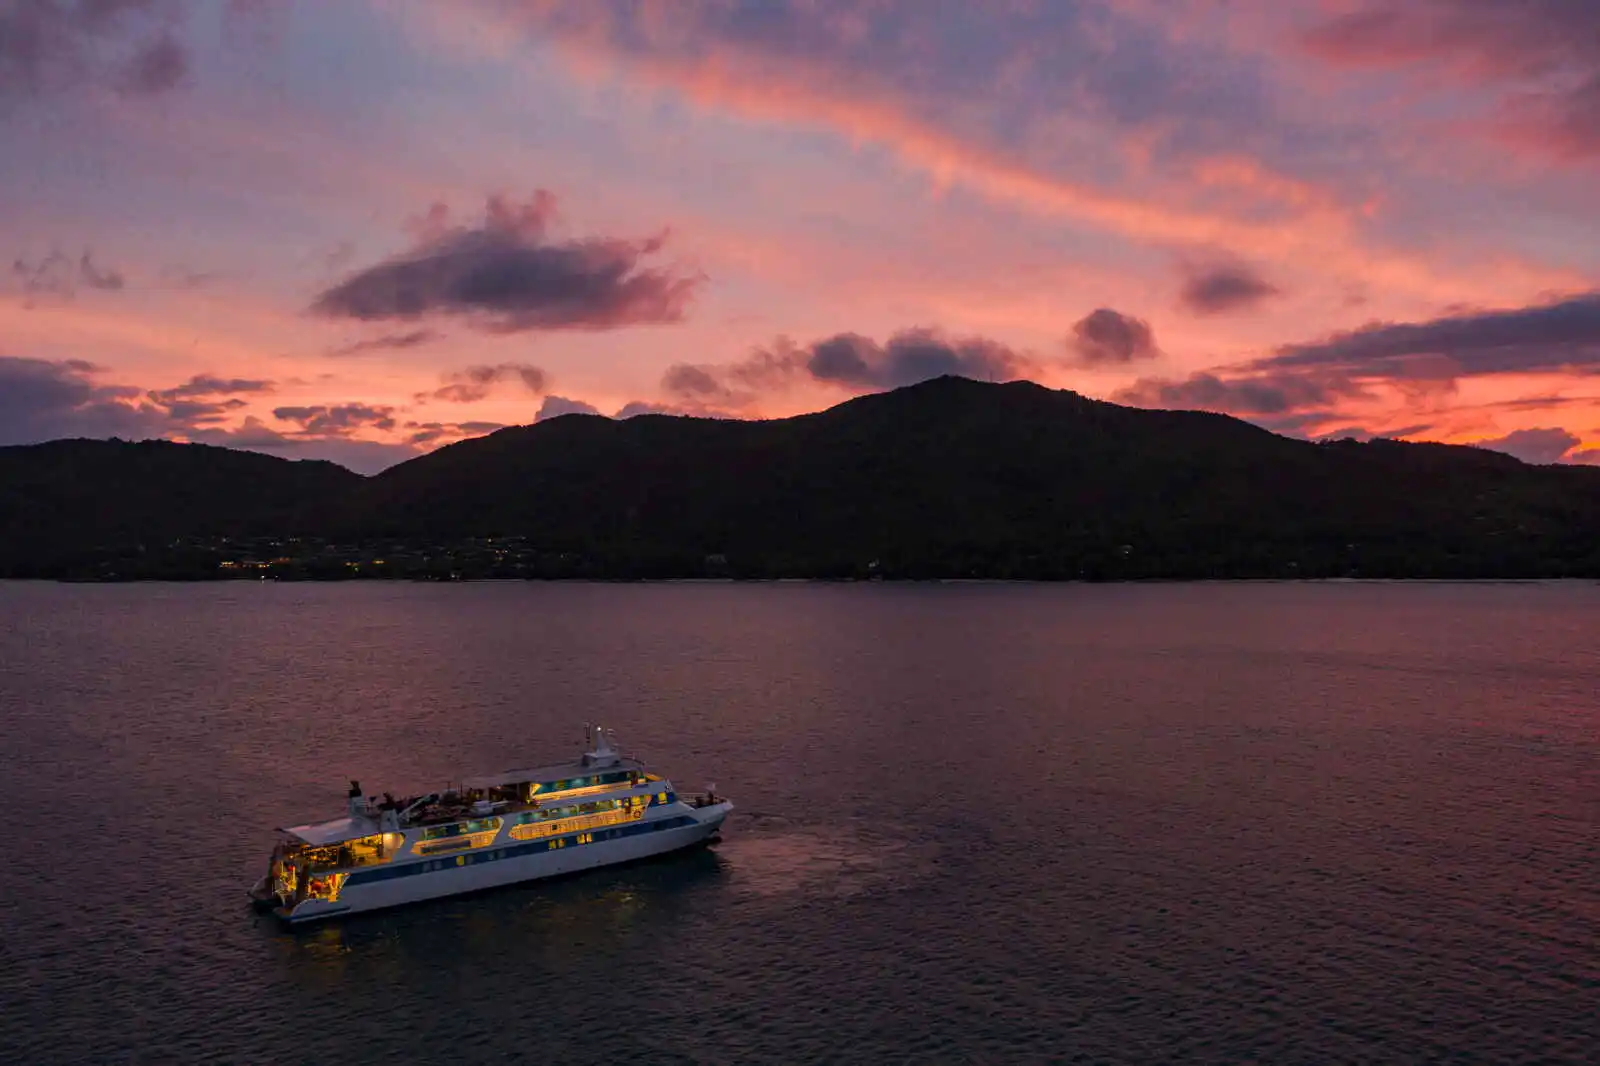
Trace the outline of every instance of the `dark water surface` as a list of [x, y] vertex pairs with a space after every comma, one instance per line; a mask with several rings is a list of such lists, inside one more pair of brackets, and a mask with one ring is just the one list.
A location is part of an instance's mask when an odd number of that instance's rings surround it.
[[[0, 586], [0, 792], [8, 808], [0, 873], [0, 1063], [422, 1063], [837, 1062], [1597, 1063], [1600, 1049], [1600, 587], [1572, 584], [1091, 586], [507, 585]], [[713, 781], [740, 805], [720, 847], [641, 866], [380, 914], [294, 935], [247, 911], [244, 890], [261, 872], [277, 825], [339, 814], [347, 776], [371, 791], [408, 789], [576, 752], [583, 720], [597, 718], [686, 790]]]

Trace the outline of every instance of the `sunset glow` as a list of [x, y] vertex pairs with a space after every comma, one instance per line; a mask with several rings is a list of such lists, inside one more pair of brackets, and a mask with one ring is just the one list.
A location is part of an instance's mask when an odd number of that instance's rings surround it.
[[448, 442], [570, 411], [781, 417], [945, 373], [1034, 381], [1125, 404], [1224, 411], [1292, 436], [1387, 436], [1493, 446], [1532, 462], [1600, 462], [1600, 14], [1571, 0], [1488, 5], [1477, 0], [899, 0], [340, 0], [41, 0], [0, 8], [0, 224], [12, 263], [0, 295], [0, 445], [76, 436], [164, 437], [334, 460], [369, 473]]

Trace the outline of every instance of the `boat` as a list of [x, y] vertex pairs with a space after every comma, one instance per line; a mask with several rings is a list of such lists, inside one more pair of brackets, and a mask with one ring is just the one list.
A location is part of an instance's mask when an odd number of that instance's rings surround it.
[[641, 760], [620, 754], [610, 730], [586, 724], [584, 750], [575, 761], [464, 780], [458, 787], [402, 799], [363, 795], [358, 782], [351, 781], [346, 817], [278, 829], [283, 836], [272, 852], [267, 873], [248, 891], [255, 907], [295, 926], [352, 914], [620, 864], [716, 841], [733, 804], [709, 786], [703, 794], [679, 794], [670, 781], [650, 771]]

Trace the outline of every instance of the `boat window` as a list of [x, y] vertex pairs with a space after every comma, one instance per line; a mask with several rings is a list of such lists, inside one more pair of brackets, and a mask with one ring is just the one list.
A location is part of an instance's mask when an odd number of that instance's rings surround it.
[[466, 834], [474, 835], [480, 833], [497, 831], [502, 823], [502, 819], [498, 817], [426, 827], [422, 833], [422, 840], [436, 840]]
[[541, 792], [554, 793], [585, 788], [592, 788], [623, 783], [635, 783], [643, 777], [638, 771], [613, 771], [605, 773], [539, 783], [531, 783], [526, 786], [530, 795]]

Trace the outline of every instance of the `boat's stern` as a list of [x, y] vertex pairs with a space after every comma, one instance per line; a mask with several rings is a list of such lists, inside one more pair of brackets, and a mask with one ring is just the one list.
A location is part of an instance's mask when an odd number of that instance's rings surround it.
[[248, 895], [251, 901], [251, 905], [257, 912], [267, 912], [278, 906], [281, 901], [273, 888], [270, 877], [264, 876], [255, 883], [248, 891]]
[[290, 926], [294, 926], [332, 917], [352, 910], [350, 904], [324, 899], [308, 898], [290, 906], [280, 906], [275, 908], [273, 912], [278, 918]]
[[720, 831], [722, 825], [734, 808], [733, 802], [719, 797], [690, 804], [689, 814], [707, 830], [707, 838], [715, 838]]

